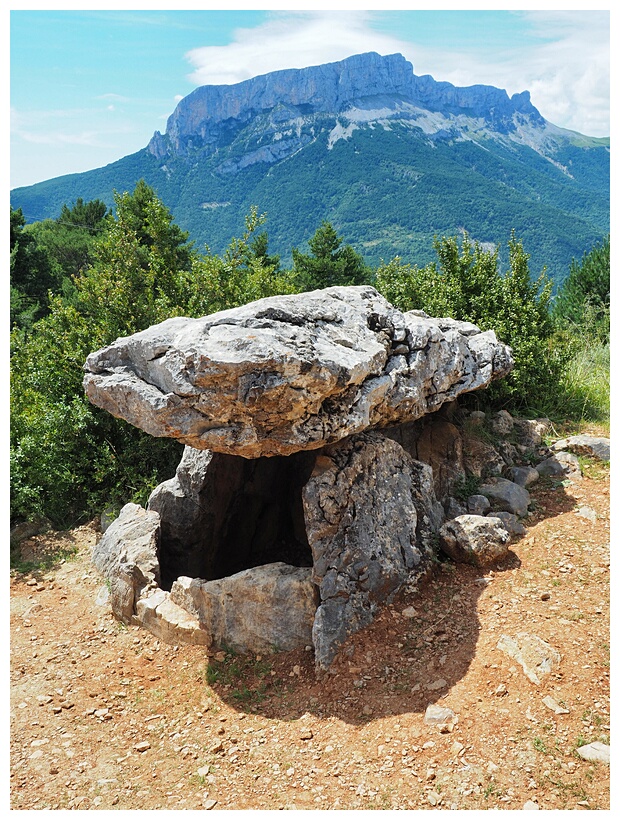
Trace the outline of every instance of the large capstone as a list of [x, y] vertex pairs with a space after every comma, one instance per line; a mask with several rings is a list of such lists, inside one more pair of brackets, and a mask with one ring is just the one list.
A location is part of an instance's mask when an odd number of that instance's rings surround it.
[[422, 312], [401, 313], [370, 286], [330, 288], [291, 296], [268, 297], [245, 306], [197, 319], [177, 317], [118, 341], [88, 356], [84, 385], [90, 401], [155, 436], [171, 437], [195, 448], [254, 458], [316, 449], [372, 427], [383, 427], [419, 418], [463, 393], [485, 387], [495, 378], [508, 374], [513, 365], [510, 349], [498, 341], [493, 331], [482, 332], [470, 323], [446, 319], [432, 319]]

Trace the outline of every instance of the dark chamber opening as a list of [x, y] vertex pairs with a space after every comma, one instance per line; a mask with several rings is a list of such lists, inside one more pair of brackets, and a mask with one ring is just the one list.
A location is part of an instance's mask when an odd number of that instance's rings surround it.
[[312, 556], [306, 533], [301, 490], [311, 475], [316, 458], [316, 452], [301, 452], [288, 456], [278, 456], [250, 459], [222, 454], [213, 454], [203, 485], [195, 498], [185, 500], [183, 510], [178, 509], [168, 521], [165, 508], [159, 511], [162, 516], [160, 550], [161, 587], [168, 590], [180, 574], [212, 581], [255, 566], [280, 561], [296, 566], [312, 566]]

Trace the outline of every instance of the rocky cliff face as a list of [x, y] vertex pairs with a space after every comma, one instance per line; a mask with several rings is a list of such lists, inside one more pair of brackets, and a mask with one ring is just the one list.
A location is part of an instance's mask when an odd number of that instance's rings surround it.
[[[261, 160], [274, 161], [282, 156], [284, 146], [299, 147], [303, 144], [302, 130], [319, 115], [331, 115], [341, 126], [378, 121], [395, 120], [412, 124], [432, 133], [433, 127], [427, 120], [429, 113], [435, 114], [434, 121], [435, 132], [445, 131], [445, 119], [464, 118], [469, 121], [478, 120], [478, 129], [484, 125], [500, 133], [514, 132], [525, 124], [541, 128], [546, 122], [531, 103], [528, 91], [509, 97], [504, 90], [482, 85], [460, 88], [446, 82], [437, 82], [429, 75], [419, 77], [414, 74], [412, 64], [399, 54], [382, 57], [374, 52], [353, 56], [342, 61], [308, 68], [277, 71], [230, 86], [202, 86], [181, 101], [169, 119], [165, 136], [156, 132], [149, 145], [150, 152], [160, 159], [169, 154], [184, 155], [196, 149], [210, 152], [230, 142], [238, 131], [254, 120], [262, 133]], [[279, 150], [266, 151], [264, 142], [279, 143]], [[471, 127], [471, 122], [459, 122], [459, 129]]]

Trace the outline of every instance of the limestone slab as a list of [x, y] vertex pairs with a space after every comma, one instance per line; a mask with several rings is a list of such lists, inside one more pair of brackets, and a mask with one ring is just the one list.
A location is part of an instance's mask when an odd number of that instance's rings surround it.
[[487, 386], [494, 379], [508, 374], [514, 365], [510, 349], [498, 341], [493, 331], [481, 332], [476, 326], [449, 319], [432, 319], [419, 311], [402, 314], [370, 286], [338, 287], [289, 296], [275, 296], [198, 319], [175, 317], [88, 355], [84, 387], [91, 402], [155, 436], [171, 437], [193, 447], [253, 458], [316, 449], [369, 428], [391, 425], [421, 417], [461, 394]]

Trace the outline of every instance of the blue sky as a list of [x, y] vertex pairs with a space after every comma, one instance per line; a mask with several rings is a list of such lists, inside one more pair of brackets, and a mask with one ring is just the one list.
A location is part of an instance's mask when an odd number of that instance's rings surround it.
[[165, 131], [166, 120], [179, 100], [197, 86], [209, 83], [233, 83], [276, 69], [320, 64], [365, 51], [403, 54], [413, 63], [415, 72], [460, 85], [483, 83], [506, 89], [511, 94], [528, 89], [537, 108], [550, 122], [593, 136], [609, 136], [609, 10], [587, 11], [557, 10], [415, 10], [410, 2], [408, 10], [368, 11], [359, 9], [350, 11], [220, 10], [160, 10], [133, 4], [135, 11], [123, 11], [108, 3], [107, 10], [29, 10], [14, 2], [10, 17], [11, 188], [101, 166], [144, 147], [155, 130]]

